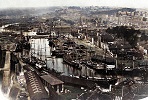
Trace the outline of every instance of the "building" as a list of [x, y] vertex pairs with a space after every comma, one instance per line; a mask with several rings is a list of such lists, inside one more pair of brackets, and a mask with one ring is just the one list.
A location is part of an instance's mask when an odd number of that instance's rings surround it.
[[27, 89], [29, 93], [30, 97], [31, 100], [49, 100], [49, 97], [46, 90], [45, 90], [44, 86], [41, 81], [39, 77], [36, 72], [32, 71], [29, 71], [24, 73], [26, 80], [27, 85]]
[[56, 33], [60, 32], [58, 33], [71, 33], [71, 27], [69, 26], [65, 26], [61, 25], [63, 26], [55, 26], [54, 29], [56, 32]]
[[43, 75], [41, 76], [42, 82], [43, 82], [46, 87], [47, 85], [47, 88], [51, 86], [52, 86], [53, 89], [58, 93], [62, 91], [63, 89], [63, 84], [65, 83], [54, 76], [50, 74], [45, 74], [47, 75]]

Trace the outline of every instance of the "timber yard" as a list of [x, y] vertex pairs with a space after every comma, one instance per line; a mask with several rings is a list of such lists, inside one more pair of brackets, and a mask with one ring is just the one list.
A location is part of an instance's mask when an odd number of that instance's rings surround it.
[[147, 12], [136, 9], [128, 8], [118, 8], [98, 7], [94, 6], [88, 7], [78, 7], [72, 6], [70, 7], [61, 7], [30, 9], [28, 8], [19, 10], [17, 9], [7, 10], [3, 12], [1, 9], [0, 14], [0, 73], [1, 91], [11, 100], [139, 100], [148, 97], [148, 56], [147, 52], [148, 48], [148, 30], [147, 32], [148, 27]]

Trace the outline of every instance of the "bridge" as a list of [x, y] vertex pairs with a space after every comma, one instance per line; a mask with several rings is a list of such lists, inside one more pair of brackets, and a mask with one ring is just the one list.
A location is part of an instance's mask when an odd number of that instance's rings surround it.
[[6, 54], [5, 61], [4, 68], [0, 68], [0, 71], [10, 71], [10, 61], [11, 57], [10, 56], [11, 52], [15, 51], [16, 50], [16, 46], [15, 43], [5, 44], [0, 43], [1, 47], [2, 50], [6, 50]]
[[5, 60], [4, 67], [5, 68], [0, 68], [0, 72], [1, 71], [5, 72], [3, 74], [2, 88], [2, 91], [5, 93], [7, 93], [10, 83], [10, 69], [11, 61], [10, 63], [11, 59], [11, 52], [14, 51], [15, 51], [16, 47], [14, 43], [10, 43], [12, 44], [3, 44], [2, 46], [2, 50], [6, 50]]
[[2, 91], [5, 93], [7, 93], [9, 85], [10, 85], [10, 63], [11, 55], [10, 57], [11, 52], [10, 51], [6, 51], [6, 55], [5, 60], [4, 68], [1, 68], [1, 70], [4, 70], [3, 76], [2, 87]]

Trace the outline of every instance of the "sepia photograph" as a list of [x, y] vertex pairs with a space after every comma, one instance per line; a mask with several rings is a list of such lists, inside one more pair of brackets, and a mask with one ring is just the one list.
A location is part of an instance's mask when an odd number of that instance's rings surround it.
[[148, 0], [66, 0], [0, 0], [0, 100], [148, 100], [148, 33]]

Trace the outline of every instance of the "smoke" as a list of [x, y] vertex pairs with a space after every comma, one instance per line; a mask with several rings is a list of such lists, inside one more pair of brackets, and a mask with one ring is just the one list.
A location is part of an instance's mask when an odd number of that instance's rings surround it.
[[148, 100], [148, 97], [144, 98], [139, 100]]
[[7, 94], [4, 94], [1, 89], [1, 88], [2, 87], [0, 83], [0, 100], [10, 100]]

